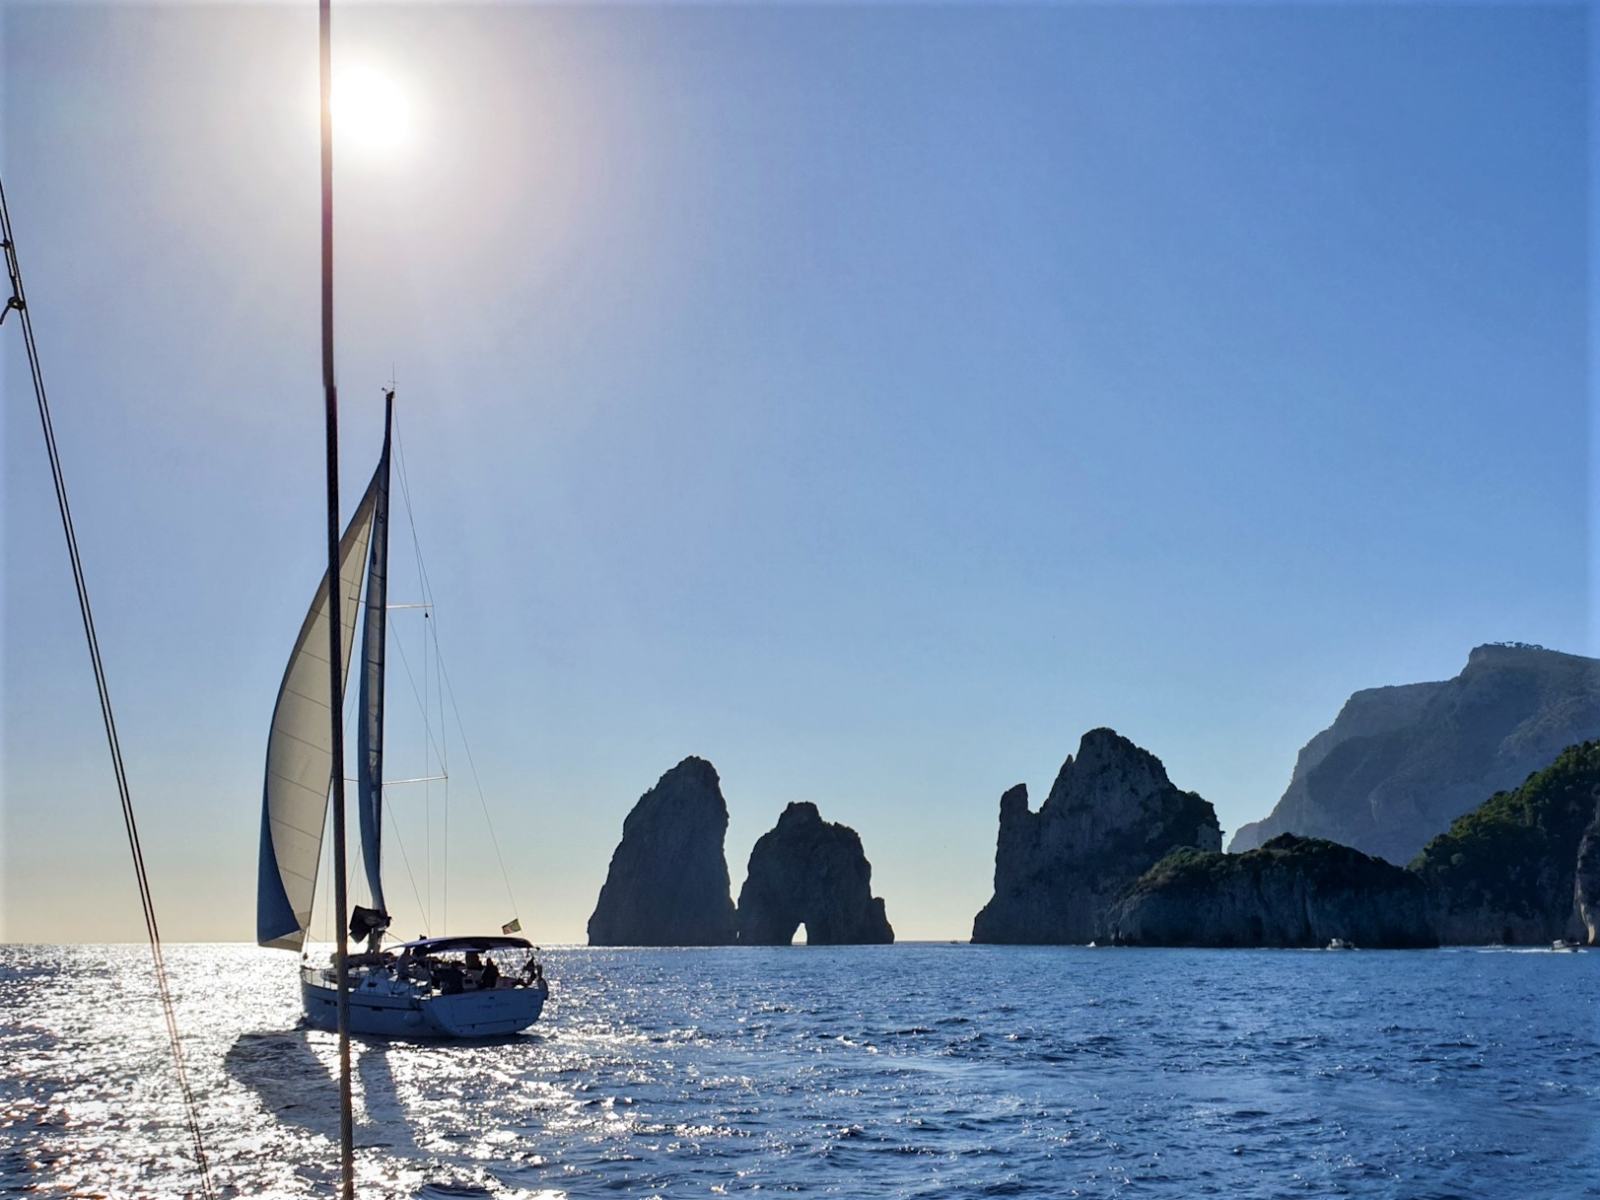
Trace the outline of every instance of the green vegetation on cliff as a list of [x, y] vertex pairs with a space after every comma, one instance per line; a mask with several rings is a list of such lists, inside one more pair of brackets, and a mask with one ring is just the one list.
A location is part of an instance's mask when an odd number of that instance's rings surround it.
[[1204, 946], [1312, 946], [1337, 937], [1367, 947], [1491, 943], [1547, 944], [1555, 938], [1597, 939], [1600, 928], [1600, 740], [1568, 746], [1549, 766], [1528, 776], [1518, 789], [1498, 793], [1454, 821], [1449, 831], [1433, 839], [1406, 869], [1332, 841], [1282, 834], [1247, 852], [1227, 855], [1185, 848], [1167, 854], [1121, 894], [1111, 917], [1115, 937], [1134, 944]]
[[1291, 870], [1308, 878], [1352, 887], [1392, 884], [1399, 869], [1381, 859], [1326, 839], [1280, 834], [1256, 849], [1241, 854], [1205, 852], [1186, 847], [1169, 853], [1139, 880], [1136, 887], [1204, 886], [1237, 876], [1241, 873], [1258, 875], [1269, 870]]
[[1338, 938], [1368, 947], [1416, 947], [1436, 944], [1428, 919], [1425, 889], [1416, 875], [1383, 860], [1331, 841], [1281, 834], [1260, 847], [1241, 854], [1210, 853], [1186, 848], [1168, 854], [1125, 891], [1113, 913], [1114, 935], [1126, 942], [1145, 945], [1321, 947]]
[[1600, 809], [1600, 739], [1570, 746], [1546, 769], [1533, 773], [1516, 790], [1497, 793], [1477, 808], [1454, 821], [1448, 831], [1432, 840], [1410, 865], [1428, 885], [1435, 898], [1435, 920], [1445, 941], [1470, 942], [1493, 940], [1536, 942], [1573, 933], [1575, 920], [1574, 883], [1579, 843]]

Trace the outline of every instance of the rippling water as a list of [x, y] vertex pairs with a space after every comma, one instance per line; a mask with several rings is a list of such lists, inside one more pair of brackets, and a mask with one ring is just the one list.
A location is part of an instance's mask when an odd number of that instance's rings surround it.
[[[535, 1032], [490, 1045], [356, 1043], [358, 1194], [367, 1197], [702, 1195], [760, 1190], [852, 1196], [1324, 1197], [1600, 1197], [1600, 954], [1481, 951], [1362, 953], [1036, 949], [904, 944], [886, 948], [548, 952], [553, 998]], [[185, 1196], [194, 1180], [142, 947], [0, 947], [0, 1195]], [[333, 1037], [300, 1030], [294, 959], [244, 946], [183, 946], [168, 952], [214, 1172], [225, 1196], [333, 1195], [337, 1120]]]

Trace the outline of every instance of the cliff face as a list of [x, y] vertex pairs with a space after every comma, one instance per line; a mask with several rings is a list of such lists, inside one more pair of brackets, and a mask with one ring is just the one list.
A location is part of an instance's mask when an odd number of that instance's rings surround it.
[[1083, 736], [1076, 757], [1068, 757], [1038, 813], [1029, 810], [1026, 786], [1012, 787], [1001, 799], [994, 896], [974, 920], [973, 942], [1075, 944], [1105, 936], [1108, 911], [1119, 892], [1174, 848], [1221, 849], [1220, 830], [1212, 806], [1195, 793], [1180, 791], [1170, 782], [1160, 760], [1109, 729], [1095, 729]]
[[1535, 773], [1513, 791], [1499, 793], [1452, 824], [1448, 832], [1432, 840], [1412, 865], [1430, 889], [1434, 924], [1442, 941], [1457, 944], [1480, 944], [1492, 942], [1544, 944], [1560, 936], [1595, 941], [1595, 821], [1600, 802], [1600, 740], [1569, 747], [1545, 770]]
[[1310, 796], [1309, 777], [1337, 747], [1353, 740], [1380, 736], [1413, 726], [1427, 703], [1449, 685], [1442, 681], [1364, 689], [1353, 694], [1342, 707], [1332, 726], [1316, 734], [1298, 753], [1288, 788], [1267, 818], [1239, 826], [1229, 844], [1230, 852], [1239, 853], [1256, 848], [1280, 833], [1292, 829], [1302, 831], [1330, 822]]
[[1178, 850], [1144, 874], [1119, 901], [1111, 918], [1114, 938], [1138, 945], [1227, 947], [1323, 947], [1336, 937], [1366, 948], [1411, 948], [1438, 944], [1430, 924], [1425, 885], [1414, 873], [1336, 843], [1285, 834], [1244, 855]]
[[1492, 792], [1518, 785], [1531, 772], [1549, 764], [1566, 745], [1600, 736], [1600, 660], [1524, 646], [1485, 645], [1473, 650], [1462, 673], [1448, 681], [1366, 690], [1352, 695], [1331, 727], [1319, 734], [1301, 751], [1288, 788], [1267, 819], [1240, 827], [1229, 848], [1236, 852], [1253, 849], [1282, 831], [1334, 840], [1401, 864], [1410, 860], [1425, 843]]
[[1600, 804], [1581, 842], [1576, 867], [1574, 900], [1581, 939], [1591, 946], [1600, 945]]
[[736, 925], [724, 850], [728, 813], [715, 769], [704, 759], [688, 757], [661, 777], [656, 786], [642, 796], [629, 814], [588, 927], [589, 945], [723, 945], [735, 941]]
[[750, 857], [747, 877], [738, 902], [738, 939], [741, 944], [789, 945], [799, 925], [805, 923], [808, 944], [885, 944], [895, 940], [882, 899], [871, 896], [871, 870], [857, 832], [841, 824], [824, 822], [813, 803], [790, 803], [774, 828], [757, 840]]

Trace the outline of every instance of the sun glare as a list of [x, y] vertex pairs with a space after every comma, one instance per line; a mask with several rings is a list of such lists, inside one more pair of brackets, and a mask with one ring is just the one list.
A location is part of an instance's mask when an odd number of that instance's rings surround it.
[[409, 140], [411, 125], [410, 105], [405, 92], [392, 77], [368, 65], [358, 65], [336, 72], [330, 103], [335, 136], [344, 146], [369, 152], [387, 154], [399, 151]]

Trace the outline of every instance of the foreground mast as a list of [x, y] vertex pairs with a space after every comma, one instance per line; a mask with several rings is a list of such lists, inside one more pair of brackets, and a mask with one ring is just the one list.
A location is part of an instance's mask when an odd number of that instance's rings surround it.
[[[329, 620], [330, 726], [332, 757], [333, 859], [337, 936], [336, 960], [339, 1066], [341, 1196], [353, 1200], [353, 1128], [349, 1031], [349, 1000], [346, 859], [342, 715], [344, 657], [341, 644], [340, 587], [329, 586]], [[330, 583], [340, 577], [340, 550], [337, 403], [333, 347], [333, 242], [331, 86], [331, 0], [319, 0], [319, 22], [321, 247], [321, 352], [325, 410], [325, 438], [327, 499], [328, 578]]]

